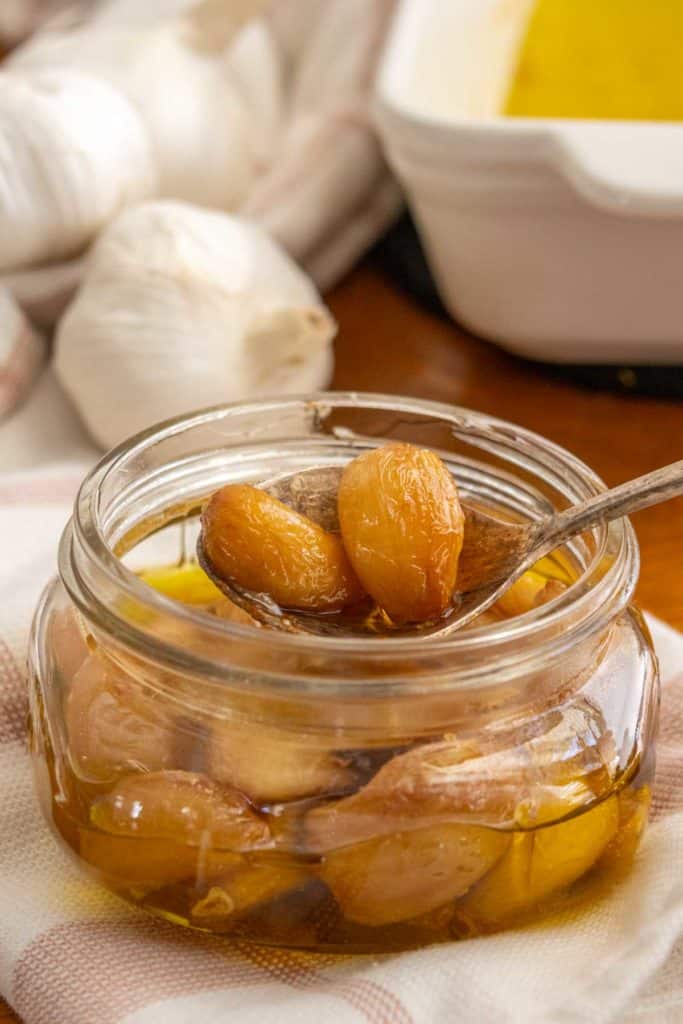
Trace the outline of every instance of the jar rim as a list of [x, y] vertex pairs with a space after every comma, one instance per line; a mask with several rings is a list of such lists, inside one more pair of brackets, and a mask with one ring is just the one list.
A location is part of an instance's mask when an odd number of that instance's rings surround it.
[[[227, 641], [263, 645], [264, 631], [255, 626], [227, 621], [175, 601], [148, 586], [118, 557], [106, 539], [101, 523], [101, 491], [110, 475], [152, 447], [191, 430], [247, 413], [264, 416], [303, 406], [320, 414], [331, 408], [363, 408], [405, 412], [447, 421], [468, 443], [477, 437], [481, 449], [514, 443], [521, 456], [542, 457], [579, 491], [579, 500], [593, 496], [606, 488], [599, 476], [575, 455], [543, 436], [496, 417], [447, 404], [394, 395], [348, 392], [323, 393], [227, 404], [176, 417], [141, 432], [106, 454], [84, 479], [60, 545], [59, 568], [61, 578], [72, 600], [87, 616], [94, 605], [107, 627], [138, 651], [151, 651], [160, 660], [234, 683], [234, 665], [213, 655], [190, 656], [168, 641], [157, 638], [110, 603], [111, 593], [117, 593], [123, 600], [162, 619], [172, 619]], [[608, 623], [630, 600], [637, 581], [639, 564], [638, 546], [632, 526], [626, 519], [595, 528], [596, 546], [589, 566], [561, 597], [516, 618], [469, 629], [427, 644], [419, 636], [345, 638], [267, 631], [267, 644], [272, 650], [328, 659], [342, 659], [346, 667], [333, 683], [343, 688], [357, 681], [347, 672], [349, 660], [392, 662], [416, 656], [438, 659], [471, 659], [486, 651], [483, 663], [490, 672], [497, 657], [504, 662], [514, 647], [542, 647], [544, 656], [570, 647]], [[609, 536], [614, 554], [610, 566], [601, 565]], [[461, 682], [466, 684], [472, 673], [463, 672]]]

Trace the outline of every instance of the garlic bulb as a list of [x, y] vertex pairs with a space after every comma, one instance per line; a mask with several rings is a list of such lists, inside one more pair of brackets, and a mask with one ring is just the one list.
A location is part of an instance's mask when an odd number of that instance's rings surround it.
[[76, 253], [123, 207], [155, 193], [156, 175], [147, 133], [137, 112], [122, 94], [103, 81], [67, 69], [33, 72], [30, 77], [10, 71], [0, 73], [0, 238], [0, 269], [11, 269]]
[[147, 202], [122, 214], [99, 239], [91, 253], [82, 287], [61, 321], [56, 338], [55, 368], [61, 383], [72, 398], [92, 436], [103, 446], [110, 446], [154, 422], [201, 407], [265, 394], [308, 392], [328, 385], [332, 367], [332, 341], [336, 328], [311, 282], [275, 242], [248, 221], [174, 201]]
[[35, 31], [44, 22], [64, 13], [64, 8], [68, 8], [69, 15], [78, 16], [89, 6], [88, 0], [2, 0], [0, 7], [0, 48], [7, 51]]
[[138, 0], [99, 0], [96, 9], [92, 12], [90, 23], [99, 25], [139, 25], [151, 22], [164, 17], [173, 16], [184, 13], [196, 5], [200, 0], [144, 0], [144, 4]]
[[[104, 80], [124, 94], [140, 114], [146, 128], [158, 170], [157, 196], [177, 198], [211, 207], [234, 210], [243, 202], [256, 175], [271, 161], [279, 140], [276, 128], [282, 119], [283, 93], [279, 54], [269, 27], [261, 19], [244, 25], [244, 16], [236, 17], [229, 1], [213, 12], [210, 24], [213, 38], [199, 16], [206, 4], [176, 16], [137, 19], [131, 24], [120, 18], [116, 4], [83, 25], [66, 31], [42, 31], [11, 55], [8, 65], [29, 75], [46, 69], [67, 66]], [[98, 134], [98, 124], [106, 125], [106, 112], [89, 129]], [[251, 0], [251, 7], [258, 12], [259, 0]]]

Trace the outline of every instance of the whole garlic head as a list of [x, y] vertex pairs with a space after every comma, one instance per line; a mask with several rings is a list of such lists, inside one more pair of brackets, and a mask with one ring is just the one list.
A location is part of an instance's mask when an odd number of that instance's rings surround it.
[[106, 448], [155, 422], [205, 406], [269, 394], [307, 392], [328, 386], [332, 368], [332, 341], [337, 329], [310, 280], [275, 242], [249, 221], [177, 202], [149, 202], [124, 212], [101, 236], [93, 249], [81, 289], [60, 323], [56, 339], [55, 366], [60, 381], [73, 400], [91, 435]]
[[[138, 112], [146, 128], [158, 171], [158, 187], [154, 196], [179, 199], [219, 209], [234, 210], [244, 201], [256, 176], [269, 164], [278, 145], [283, 106], [282, 64], [272, 33], [263, 19], [241, 26], [232, 22], [230, 2], [221, 5], [225, 24], [220, 46], [209, 48], [193, 29], [192, 11], [126, 22], [114, 6], [109, 19], [99, 16], [80, 26], [63, 30], [43, 30], [12, 54], [7, 64], [31, 77], [48, 69], [69, 67], [104, 80], [126, 97]], [[107, 124], [106, 111], [99, 119], [100, 129]], [[97, 120], [89, 130], [97, 134]]]
[[26, 75], [14, 70], [0, 73], [0, 208], [0, 270], [8, 270], [77, 253], [101, 227], [124, 207], [154, 194], [157, 188], [156, 170], [148, 135], [139, 115], [124, 95], [107, 83], [79, 72], [56, 68]]

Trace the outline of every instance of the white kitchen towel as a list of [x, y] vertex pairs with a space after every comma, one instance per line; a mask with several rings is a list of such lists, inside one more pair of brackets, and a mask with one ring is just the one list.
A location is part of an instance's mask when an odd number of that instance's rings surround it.
[[58, 846], [41, 818], [34, 796], [25, 738], [25, 658], [30, 618], [42, 587], [55, 568], [55, 547], [84, 465], [69, 462], [40, 470], [0, 474], [0, 923], [0, 990], [28, 1024], [228, 1024], [321, 1024], [437, 1024], [448, 1020], [475, 1024], [681, 1024], [683, 1016], [683, 636], [651, 619], [663, 675], [662, 727], [651, 825], [629, 879], [592, 906], [567, 910], [546, 922], [503, 934], [386, 957], [335, 957], [270, 950], [186, 932], [128, 907], [82, 876]]

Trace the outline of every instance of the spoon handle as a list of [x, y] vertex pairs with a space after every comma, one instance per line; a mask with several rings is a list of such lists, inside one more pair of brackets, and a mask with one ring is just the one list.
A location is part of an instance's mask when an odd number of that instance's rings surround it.
[[562, 543], [601, 522], [608, 522], [683, 494], [683, 460], [674, 463], [615, 487], [592, 498], [578, 506], [571, 507], [554, 517], [544, 530], [540, 525], [537, 543], [546, 553], [554, 549]]

